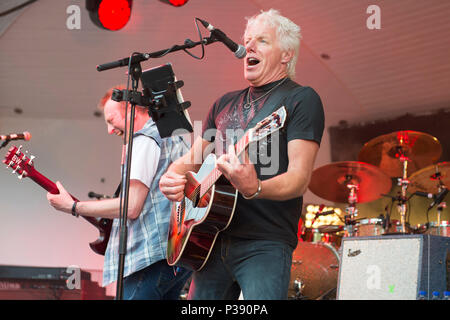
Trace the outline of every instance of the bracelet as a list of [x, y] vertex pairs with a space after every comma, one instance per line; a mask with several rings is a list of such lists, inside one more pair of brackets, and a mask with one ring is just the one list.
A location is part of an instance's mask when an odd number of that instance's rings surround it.
[[261, 181], [262, 180], [258, 179], [258, 188], [256, 192], [252, 195], [248, 197], [246, 197], [246, 196], [242, 194], [242, 197], [247, 200], [248, 200], [252, 199], [256, 197], [260, 194], [262, 187]]
[[79, 217], [79, 214], [76, 213], [76, 206], [78, 201], [74, 201], [71, 212], [73, 216], [78, 217]]

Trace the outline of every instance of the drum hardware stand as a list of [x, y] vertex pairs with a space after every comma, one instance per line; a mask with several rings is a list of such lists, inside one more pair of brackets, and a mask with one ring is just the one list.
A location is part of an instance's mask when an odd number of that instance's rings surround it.
[[306, 298], [302, 293], [305, 286], [305, 282], [304, 284], [301, 279], [295, 279], [294, 282], [295, 297], [293, 298], [296, 300], [305, 300]]
[[407, 208], [406, 204], [408, 200], [406, 196], [407, 189], [410, 182], [407, 178], [407, 168], [409, 159], [404, 155], [403, 151], [400, 147], [398, 151], [401, 153], [400, 158], [399, 156], [400, 160], [403, 164], [403, 174], [402, 178], [398, 178], [398, 185], [401, 186], [401, 196], [399, 200], [398, 209], [400, 214], [401, 226], [401, 233], [406, 234], [406, 216]]
[[[348, 207], [345, 208], [345, 211], [349, 214], [344, 217], [347, 232], [347, 236], [350, 237], [354, 236], [356, 229], [355, 231], [355, 226], [356, 222], [355, 218], [358, 214], [357, 213], [358, 211], [356, 207], [357, 201], [358, 200], [357, 195], [357, 190], [359, 190], [359, 186], [356, 184], [352, 184], [350, 183], [346, 185], [349, 190], [348, 203]], [[347, 175], [346, 180], [349, 181], [352, 179], [352, 175]]]
[[[383, 223], [383, 228], [384, 230], [388, 230], [391, 224], [390, 220], [390, 216], [391, 212], [392, 211], [388, 210], [389, 203], [385, 208], [385, 213], [384, 215], [380, 214], [380, 218], [382, 219]], [[392, 206], [391, 204], [391, 208], [392, 210]]]
[[[391, 198], [391, 209], [389, 210], [388, 210], [386, 205], [385, 212], [386, 212], [384, 218], [381, 214], [380, 217], [383, 221], [383, 227], [386, 231], [387, 230], [392, 226], [390, 218], [391, 210], [392, 212], [392, 206], [395, 201], [397, 201], [401, 203], [406, 203], [416, 194], [413, 194], [406, 198], [401, 195], [397, 196], [392, 196], [388, 194], [381, 194], [381, 196], [389, 198]], [[385, 235], [389, 235], [393, 233], [388, 233]], [[399, 180], [403, 180], [400, 177]]]
[[[441, 235], [441, 227], [442, 229], [441, 222], [441, 215], [444, 208], [446, 208], [446, 202], [442, 201], [446, 194], [447, 194], [448, 190], [444, 184], [441, 179], [442, 176], [439, 170], [438, 166], [436, 166], [436, 173], [430, 177], [430, 178], [434, 180], [438, 180], [438, 194], [434, 196], [436, 197], [432, 205], [428, 208], [427, 213], [427, 222], [428, 220], [428, 213], [429, 211], [437, 201], [438, 204], [437, 211], [437, 235]], [[442, 198], [437, 195], [443, 195]], [[441, 198], [442, 199], [437, 199], [437, 198]], [[427, 228], [429, 227], [428, 225]]]
[[[337, 288], [331, 288], [316, 299], [317, 300], [335, 300], [336, 296], [336, 292]], [[331, 296], [335, 297], [333, 299], [329, 299], [326, 297]]]
[[438, 231], [437, 235], [441, 235], [443, 226], [441, 224], [441, 215], [444, 208], [446, 208], [446, 202], [442, 202], [438, 205], [437, 212], [437, 223]]

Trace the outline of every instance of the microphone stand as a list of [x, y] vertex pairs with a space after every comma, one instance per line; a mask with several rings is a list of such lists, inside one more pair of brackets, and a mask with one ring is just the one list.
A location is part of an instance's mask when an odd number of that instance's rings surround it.
[[[127, 227], [128, 205], [129, 194], [130, 172], [134, 127], [134, 119], [136, 102], [131, 98], [131, 112], [129, 129], [128, 134], [124, 139], [123, 151], [126, 146], [126, 158], [125, 163], [122, 163], [122, 189], [120, 195], [119, 240], [119, 258], [116, 294], [116, 300], [123, 300], [123, 277], [124, 273], [125, 257], [127, 249], [127, 237], [128, 231]], [[211, 37], [207, 37], [198, 42], [194, 42], [190, 39], [186, 39], [184, 45], [175, 45], [171, 48], [151, 53], [142, 53], [126, 58], [96, 66], [98, 72], [124, 66], [129, 66], [129, 74], [132, 79], [132, 94], [138, 94], [137, 90], [142, 71], [140, 62], [145, 61], [151, 58], [159, 58], [169, 53], [194, 47], [201, 44], [206, 45], [219, 41], [218, 39]]]
[[443, 209], [447, 207], [445, 202], [444, 199], [448, 192], [447, 188], [444, 184], [441, 179], [441, 174], [439, 171], [438, 166], [436, 166], [436, 174], [431, 177], [438, 180], [438, 192], [435, 196], [434, 200], [430, 207], [428, 208], [427, 213], [427, 221], [428, 219], [429, 211], [432, 207], [432, 206], [436, 204], [438, 205], [437, 210], [437, 235], [441, 235], [443, 233], [441, 223], [441, 217]]
[[356, 236], [356, 231], [355, 227], [356, 223], [355, 217], [359, 214], [357, 214], [358, 210], [357, 211], [356, 206], [358, 199], [357, 194], [357, 190], [359, 190], [359, 185], [351, 183], [352, 177], [349, 175], [346, 180], [348, 181], [347, 188], [349, 189], [348, 202], [348, 207], [346, 207], [346, 210], [349, 214], [345, 216], [346, 234], [350, 237]]
[[[136, 103], [131, 100], [131, 111], [129, 129], [127, 134], [126, 130], [127, 128], [125, 124], [125, 133], [123, 150], [126, 150], [126, 158], [123, 164], [122, 161], [122, 178], [120, 198], [119, 236], [119, 255], [118, 274], [116, 291], [116, 300], [123, 300], [123, 278], [125, 262], [125, 257], [127, 249], [127, 240], [128, 230], [127, 226], [128, 206], [129, 192], [130, 174], [132, 150], [133, 145], [134, 123], [135, 109]], [[142, 73], [142, 69], [139, 62], [130, 64], [129, 74], [131, 75], [132, 87], [132, 92], [137, 92], [139, 80]], [[125, 118], [125, 123], [126, 125], [127, 118]]]

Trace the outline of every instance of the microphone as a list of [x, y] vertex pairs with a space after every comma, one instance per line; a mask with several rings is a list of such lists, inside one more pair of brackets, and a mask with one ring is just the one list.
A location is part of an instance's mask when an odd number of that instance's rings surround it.
[[246, 55], [246, 51], [245, 47], [241, 45], [236, 43], [226, 36], [226, 34], [219, 29], [216, 28], [207, 22], [201, 19], [197, 18], [203, 25], [204, 27], [208, 29], [213, 36], [218, 40], [227, 46], [234, 54], [237, 58], [241, 59], [245, 57]]
[[329, 211], [320, 212], [316, 213], [315, 216], [316, 218], [320, 216], [323, 216], [333, 214], [336, 212], [333, 210], [327, 210]]
[[331, 215], [329, 214], [333, 214], [336, 212], [332, 209], [333, 210], [329, 210], [322, 212], [321, 210], [326, 206], [322, 205], [319, 208], [319, 210], [315, 215], [311, 223], [311, 227], [314, 224], [318, 217], [322, 216]]
[[19, 134], [1, 135], [0, 136], [0, 140], [8, 141], [13, 140], [25, 140], [27, 141], [31, 139], [31, 135], [29, 132], [25, 131], [25, 132]]
[[440, 204], [443, 200], [447, 194], [449, 190], [446, 188], [445, 188], [435, 196], [434, 197], [433, 196], [434, 200], [429, 206], [428, 211], [436, 205]]
[[109, 196], [101, 194], [96, 193], [92, 191], [88, 193], [88, 197], [90, 198], [105, 199], [110, 198]]
[[413, 194], [415, 194], [419, 196], [425, 197], [429, 199], [434, 199], [432, 203], [429, 205], [428, 210], [432, 209], [434, 206], [440, 204], [448, 193], [449, 189], [445, 188], [442, 191], [435, 195], [432, 193], [427, 193], [418, 191]]
[[435, 196], [431, 193], [428, 193], [424, 192], [416, 191], [414, 194], [419, 196], [431, 199]]

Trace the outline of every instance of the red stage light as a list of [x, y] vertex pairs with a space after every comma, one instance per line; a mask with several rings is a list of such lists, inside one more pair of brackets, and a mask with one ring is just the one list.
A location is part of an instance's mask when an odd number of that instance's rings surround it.
[[98, 13], [99, 19], [101, 23], [106, 29], [113, 30], [118, 30], [122, 28], [126, 25], [130, 18], [131, 14], [131, 9], [127, 0], [103, 0], [99, 5]]
[[175, 6], [181, 6], [187, 3], [189, 1], [187, 0], [169, 0], [170, 3]]
[[160, 0], [160, 1], [170, 4], [174, 6], [182, 6], [188, 2], [188, 0]]
[[90, 17], [94, 24], [102, 28], [114, 31], [122, 29], [126, 25], [130, 19], [132, 7], [133, 0], [86, 0], [86, 8], [88, 11]]

